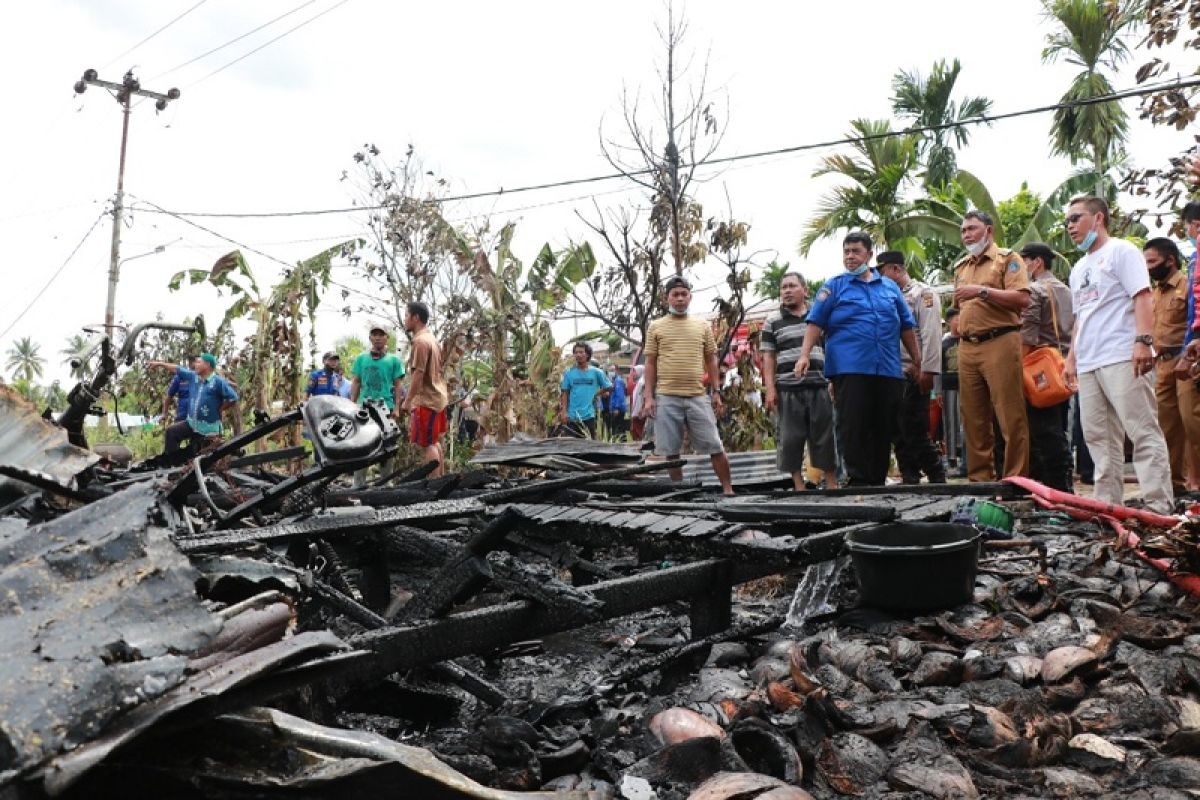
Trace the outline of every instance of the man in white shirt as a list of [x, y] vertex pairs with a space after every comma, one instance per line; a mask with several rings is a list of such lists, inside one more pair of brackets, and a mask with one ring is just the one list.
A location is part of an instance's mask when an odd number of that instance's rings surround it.
[[1070, 283], [1076, 317], [1072, 347], [1064, 365], [1067, 383], [1078, 386], [1083, 434], [1095, 464], [1094, 497], [1112, 504], [1123, 504], [1124, 439], [1127, 434], [1133, 445], [1134, 466], [1146, 507], [1164, 514], [1174, 510], [1168, 451], [1157, 417], [1154, 389], [1153, 317], [1149, 278], [1141, 252], [1135, 245], [1108, 235], [1109, 207], [1103, 199], [1090, 196], [1072, 199], [1066, 216], [1068, 236], [1085, 255], [1071, 268]]

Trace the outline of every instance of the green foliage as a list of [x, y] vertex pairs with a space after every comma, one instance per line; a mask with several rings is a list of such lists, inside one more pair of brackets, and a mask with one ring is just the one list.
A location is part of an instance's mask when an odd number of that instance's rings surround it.
[[816, 215], [807, 222], [799, 246], [799, 253], [806, 255], [816, 241], [850, 230], [865, 230], [877, 241], [891, 241], [888, 232], [893, 223], [904, 216], [908, 209], [902, 198], [903, 191], [911, 181], [918, 162], [917, 137], [909, 135], [892, 135], [890, 122], [858, 119], [852, 121], [850, 135], [856, 139], [849, 152], [824, 157], [812, 177], [835, 175], [849, 180], [834, 188], [819, 200]]
[[1022, 182], [1021, 188], [1014, 196], [999, 203], [997, 208], [998, 212], [996, 236], [997, 241], [1003, 245], [1010, 246], [1020, 241], [1042, 205], [1042, 198], [1028, 188], [1028, 182]]
[[[893, 79], [893, 109], [900, 118], [911, 120], [915, 127], [939, 126], [987, 115], [991, 108], [991, 100], [984, 97], [967, 97], [957, 102], [951, 98], [962, 67], [957, 58], [950, 65], [943, 59], [935, 62], [927, 78], [916, 72], [899, 71]], [[958, 172], [955, 148], [966, 146], [971, 131], [966, 125], [920, 133], [918, 151], [925, 168], [925, 182], [928, 186], [941, 187], [953, 180]]]
[[780, 263], [773, 259], [763, 269], [763, 274], [754, 285], [754, 290], [757, 295], [767, 299], [776, 300], [780, 299], [780, 286], [783, 275], [790, 270], [790, 262]]
[[[1109, 94], [1115, 90], [1102, 69], [1115, 70], [1131, 55], [1124, 38], [1133, 32], [1144, 18], [1145, 0], [1043, 0], [1046, 15], [1056, 25], [1042, 54], [1043, 61], [1052, 62], [1061, 58], [1081, 68], [1059, 102], [1073, 103]], [[1128, 133], [1128, 116], [1118, 102], [1066, 107], [1055, 111], [1051, 129], [1052, 153], [1070, 158], [1073, 164], [1082, 159], [1089, 160], [1096, 171], [1103, 173], [1118, 160]]]
[[40, 345], [28, 337], [22, 337], [8, 351], [7, 356], [6, 369], [11, 370], [15, 379], [22, 379], [29, 383], [42, 376], [45, 358], [40, 355]]
[[362, 338], [352, 335], [347, 335], [335, 340], [333, 348], [339, 355], [343, 370], [349, 375], [350, 367], [357, 356], [368, 349], [368, 345]]

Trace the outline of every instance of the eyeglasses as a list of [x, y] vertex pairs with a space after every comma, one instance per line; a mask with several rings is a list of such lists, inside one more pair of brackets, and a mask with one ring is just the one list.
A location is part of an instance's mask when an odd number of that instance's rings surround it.
[[1088, 214], [1081, 212], [1077, 212], [1066, 217], [1065, 221], [1067, 225], [1071, 225], [1076, 223], [1082, 218], [1088, 215]]

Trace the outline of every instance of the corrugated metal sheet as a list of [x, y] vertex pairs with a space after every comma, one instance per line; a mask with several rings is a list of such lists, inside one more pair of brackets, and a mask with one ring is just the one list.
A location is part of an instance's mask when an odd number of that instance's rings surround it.
[[[42, 419], [35, 408], [9, 387], [0, 386], [0, 463], [45, 473], [60, 484], [73, 486], [72, 477], [100, 459], [96, 454], [69, 444], [66, 431]], [[32, 486], [0, 477], [0, 495], [29, 493], [34, 490]]]
[[[776, 480], [790, 480], [790, 475], [779, 471], [776, 467], [776, 455], [774, 450], [728, 453], [734, 485]], [[686, 463], [683, 470], [685, 481], [699, 480], [704, 486], [719, 485], [712, 468], [709, 456], [685, 456]]]

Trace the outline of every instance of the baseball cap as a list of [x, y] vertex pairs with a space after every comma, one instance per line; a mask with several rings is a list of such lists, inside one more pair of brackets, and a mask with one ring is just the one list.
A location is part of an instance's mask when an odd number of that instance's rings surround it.
[[382, 324], [375, 322], [369, 323], [368, 333], [374, 333], [377, 331], [386, 335], [388, 332], [386, 328]]
[[663, 287], [664, 291], [669, 291], [675, 288], [680, 287], [691, 290], [692, 286], [682, 275], [672, 275], [663, 282]]
[[329, 351], [323, 354], [322, 360], [328, 359], [332, 358], [341, 360], [338, 353], [334, 351]]
[[877, 266], [892, 265], [905, 266], [905, 258], [903, 252], [896, 250], [889, 250], [880, 253], [876, 258], [876, 262]]

